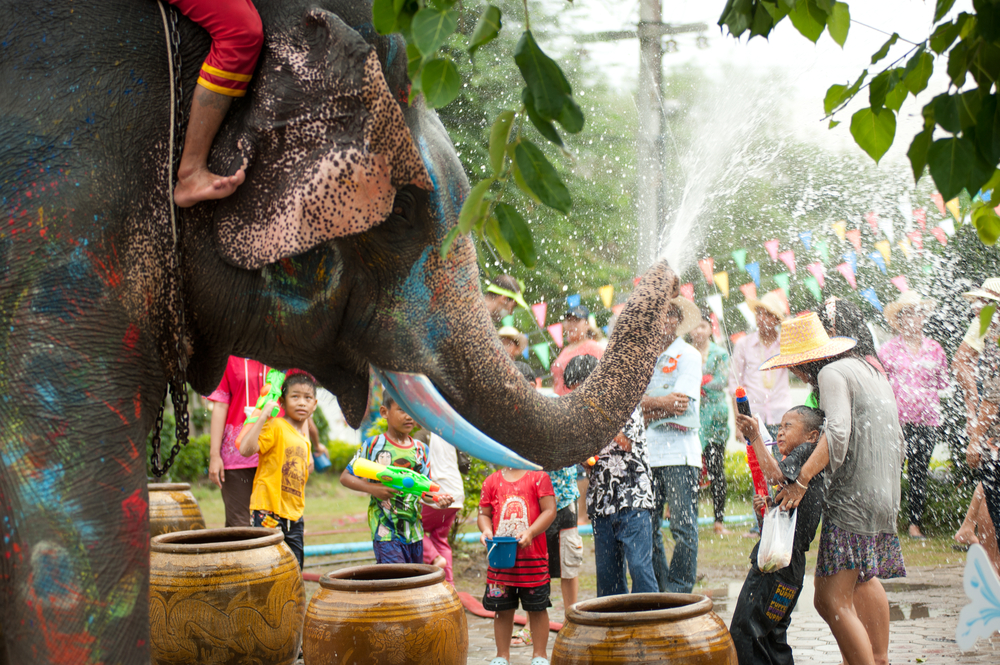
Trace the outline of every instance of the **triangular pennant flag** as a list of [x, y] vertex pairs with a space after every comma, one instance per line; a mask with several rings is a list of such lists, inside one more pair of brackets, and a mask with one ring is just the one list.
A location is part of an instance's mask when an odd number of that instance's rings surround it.
[[740, 270], [744, 270], [746, 261], [747, 249], [739, 249], [732, 252], [731, 255], [734, 261], [737, 265]]
[[712, 294], [706, 297], [706, 302], [709, 307], [717, 316], [721, 317], [723, 313], [723, 306], [721, 294]]
[[566, 297], [567, 307], [569, 309], [573, 309], [581, 304], [581, 299], [579, 294], [574, 294]]
[[544, 328], [546, 324], [547, 306], [547, 302], [542, 302], [532, 305], [531, 304], [531, 309], [540, 328]]
[[546, 329], [556, 344], [557, 347], [562, 348], [563, 344], [563, 324], [561, 322], [550, 325]]
[[838, 265], [837, 269], [849, 283], [852, 289], [856, 289], [856, 280], [854, 272], [849, 264], [845, 262]]
[[532, 345], [531, 349], [539, 359], [539, 360], [547, 371], [550, 365], [550, 357], [548, 344], [543, 342], [538, 344]]
[[853, 251], [849, 250], [842, 255], [843, 260], [849, 264], [851, 268], [852, 272], [856, 273], [857, 269], [857, 254]]
[[708, 257], [698, 261], [698, 266], [702, 271], [705, 278], [708, 283], [711, 284], [714, 270], [714, 257]]
[[756, 285], [752, 282], [740, 286], [740, 289], [744, 296], [745, 300], [753, 300], [757, 299], [757, 292]]
[[889, 242], [893, 241], [895, 237], [895, 233], [891, 217], [882, 218], [880, 217], [878, 221], [878, 225], [884, 235], [885, 235]]
[[775, 289], [769, 293], [771, 293], [777, 296], [777, 298], [781, 301], [783, 305], [783, 309], [786, 315], [790, 313], [790, 309], [786, 294], [783, 289]]
[[514, 315], [509, 315], [501, 318], [501, 326], [514, 326]]
[[920, 231], [914, 231], [907, 234], [907, 238], [911, 241], [914, 248], [920, 252], [923, 248], [922, 235]]
[[753, 329], [756, 327], [756, 320], [749, 306], [746, 302], [737, 304], [737, 308], [747, 322], [750, 328]]
[[807, 265], [807, 268], [817, 282], [820, 288], [825, 288], [825, 270], [823, 264], [820, 262], [814, 262]]
[[860, 229], [851, 229], [845, 233], [846, 237], [852, 244], [857, 252], [861, 252]]
[[[922, 208], [918, 208], [913, 210], [913, 216], [914, 220], [922, 231], [926, 229], [926, 209]], [[942, 209], [942, 215], [945, 211]]]
[[807, 276], [802, 280], [817, 301], [822, 302], [822, 292], [817, 278], [811, 276]]
[[890, 282], [902, 293], [906, 293], [909, 289], [906, 278], [903, 274], [898, 276], [890, 279]]
[[710, 316], [713, 337], [716, 343], [721, 343], [722, 339], [722, 334], [721, 329], [719, 323], [719, 317], [713, 312]]
[[891, 264], [891, 246], [889, 240], [880, 240], [874, 244], [875, 249], [880, 253], [883, 258], [886, 265]]
[[946, 203], [946, 208], [953, 216], [955, 221], [960, 221], [960, 211], [959, 202], [958, 198], [954, 198]]
[[777, 257], [779, 246], [779, 239], [771, 239], [773, 240], [766, 241], [764, 245], [772, 261], [777, 261]]
[[789, 250], [778, 253], [778, 258], [787, 266], [793, 275], [796, 273], [795, 255], [793, 250]]
[[774, 281], [780, 286], [784, 294], [787, 296], [789, 293], [790, 286], [789, 281], [789, 272], [781, 272], [783, 273], [778, 273], [773, 276]]
[[909, 259], [911, 255], [911, 243], [909, 238], [905, 238], [899, 241], [898, 245], [903, 252], [907, 259]]
[[729, 281], [728, 274], [726, 271], [722, 271], [712, 276], [717, 287], [724, 297], [729, 298]]
[[753, 279], [758, 288], [760, 285], [760, 268], [758, 262], [752, 262], [745, 265], [746, 272], [750, 274]]
[[639, 284], [642, 278], [641, 277], [635, 277], [633, 280], [633, 285], [636, 286]]
[[874, 262], [883, 274], [887, 274], [887, 270], [885, 261], [883, 255], [878, 251], [874, 251], [869, 254], [869, 258]]
[[598, 291], [602, 302], [606, 308], [610, 309], [612, 305], [614, 296], [614, 286], [609, 284], [598, 288]]
[[882, 305], [874, 289], [875, 288], [867, 287], [858, 292], [863, 297], [875, 308], [880, 312], [884, 311]]
[[730, 336], [730, 342], [733, 346], [742, 338], [746, 337], [747, 333], [746, 331], [742, 331], [734, 333]]
[[948, 240], [947, 235], [944, 230], [940, 226], [932, 228], [931, 231], [932, 235], [943, 245], [947, 245]]
[[831, 226], [837, 236], [841, 241], [845, 240], [846, 225], [846, 221], [836, 221]]
[[952, 219], [946, 218], [939, 223], [939, 227], [943, 229], [945, 233], [949, 236], [954, 236], [956, 233], [955, 223]]
[[625, 305], [625, 303], [621, 303], [615, 305], [611, 308], [613, 315], [618, 316], [621, 312]]
[[872, 230], [873, 234], [877, 236], [879, 231], [880, 226], [879, 219], [879, 215], [874, 212], [869, 212], [864, 215], [864, 220], [868, 223]]
[[926, 274], [930, 274], [933, 272], [933, 268], [929, 265], [924, 265], [922, 269], [922, 271]]
[[819, 252], [824, 263], [829, 262], [829, 252], [827, 243], [823, 240], [820, 240], [815, 243], [816, 248]]
[[806, 250], [807, 251], [811, 251], [812, 247], [812, 231], [803, 231], [798, 234], [800, 241]]
[[[530, 348], [528, 347], [527, 347], [522, 350], [522, 356], [525, 361], [527, 361], [529, 357]], [[545, 369], [548, 369], [547, 365]]]
[[946, 214], [946, 210], [944, 201], [942, 195], [938, 192], [936, 192], [931, 195], [932, 200], [935, 204], [939, 210], [942, 216]]
[[687, 283], [680, 286], [679, 289], [680, 295], [684, 297], [693, 302], [694, 302], [694, 287], [692, 283]]

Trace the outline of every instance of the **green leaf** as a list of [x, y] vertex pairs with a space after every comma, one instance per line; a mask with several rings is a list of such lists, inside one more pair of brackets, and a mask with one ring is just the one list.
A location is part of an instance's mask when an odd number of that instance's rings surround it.
[[[503, 260], [507, 262], [512, 262], [512, 253], [511, 246], [500, 231], [499, 223], [495, 215], [491, 215], [485, 222], [484, 227], [484, 231], [486, 236], [497, 250]], [[501, 206], [507, 204], [497, 204]]]
[[893, 143], [896, 126], [895, 114], [888, 110], [875, 110], [871, 108], [866, 108], [860, 110], [853, 115], [851, 120], [850, 131], [856, 142], [877, 163]]
[[906, 86], [900, 81], [887, 93], [883, 103], [885, 107], [894, 111], [898, 111], [905, 100], [908, 93]]
[[931, 35], [929, 42], [932, 51], [939, 55], [945, 52], [959, 35], [962, 26], [964, 22], [961, 18], [955, 21], [942, 24], [937, 27]]
[[515, 160], [527, 186], [543, 204], [567, 214], [571, 206], [571, 198], [568, 190], [555, 169], [538, 147], [529, 141], [523, 139], [515, 145]]
[[441, 10], [425, 7], [417, 12], [414, 16], [411, 25], [412, 40], [424, 56], [433, 55], [455, 30], [457, 26], [458, 14], [455, 10]]
[[379, 34], [388, 35], [395, 31], [396, 19], [398, 12], [394, 4], [393, 0], [374, 0], [372, 6], [372, 22], [375, 29]]
[[868, 69], [865, 69], [858, 78], [845, 93], [844, 98], [845, 100], [850, 98], [854, 96], [860, 89], [863, 82], [866, 78], [868, 73]]
[[802, 0], [797, 2], [794, 9], [790, 11], [788, 15], [793, 25], [801, 34], [814, 43], [819, 39], [826, 24], [827, 16], [816, 4], [815, 0]]
[[848, 4], [841, 2], [834, 2], [831, 10], [827, 19], [827, 29], [832, 39], [843, 48], [847, 38], [850, 24], [850, 16]]
[[729, 0], [720, 16], [718, 25], [725, 26], [729, 29], [731, 35], [738, 38], [751, 26], [752, 20], [753, 8], [751, 0]]
[[919, 180], [922, 176], [927, 163], [928, 151], [932, 141], [933, 133], [933, 127], [926, 129], [915, 136], [907, 153], [911, 164], [915, 182]]
[[459, 234], [459, 230], [457, 226], [455, 226], [447, 233], [442, 242], [440, 253], [441, 259], [446, 259], [451, 246]]
[[986, 90], [990, 89], [1000, 76], [1000, 48], [993, 42], [979, 41], [979, 46], [970, 64], [969, 71], [973, 76], [980, 88]]
[[869, 87], [870, 105], [873, 108], [880, 108], [885, 105], [885, 100], [886, 96], [890, 91], [894, 90], [899, 81], [901, 69], [893, 68], [882, 72], [872, 79]]
[[824, 99], [824, 111], [826, 115], [830, 115], [836, 107], [838, 107], [844, 99], [848, 89], [848, 85], [834, 84], [828, 90]]
[[903, 78], [903, 82], [907, 89], [915, 96], [921, 92], [926, 88], [929, 78], [933, 72], [934, 64], [934, 58], [921, 47], [917, 52], [909, 61], [904, 71]]
[[488, 5], [481, 14], [474, 29], [469, 48], [469, 52], [474, 55], [476, 50], [496, 38], [502, 26], [501, 15], [501, 11], [493, 5]]
[[496, 176], [500, 175], [503, 169], [507, 145], [513, 120], [516, 112], [507, 110], [502, 112], [498, 115], [491, 128], [489, 143], [489, 154], [492, 171]]
[[563, 142], [554, 125], [540, 116], [535, 107], [531, 93], [528, 88], [522, 88], [522, 101], [530, 121], [542, 135], [547, 140], [561, 147], [563, 146]]
[[485, 195], [494, 181], [494, 178], [488, 178], [481, 181], [474, 186], [465, 200], [459, 215], [457, 227], [460, 233], [468, 233], [475, 224], [485, 216]]
[[522, 216], [512, 205], [505, 203], [498, 203], [495, 210], [501, 233], [515, 255], [529, 268], [533, 268], [537, 262], [537, 254], [535, 250], [530, 229]]
[[959, 195], [972, 174], [973, 163], [976, 157], [975, 148], [968, 139], [953, 138], [935, 140], [931, 145], [928, 152], [928, 161], [931, 175], [945, 201], [951, 200]]
[[935, 120], [943, 129], [956, 134], [961, 131], [960, 115], [958, 105], [958, 100], [957, 96], [953, 96], [946, 93], [942, 93], [934, 98], [932, 102]]
[[407, 68], [409, 77], [414, 86], [419, 87], [419, 75], [424, 59], [418, 48], [413, 44], [407, 44], [406, 48], [407, 58]]
[[963, 130], [971, 129], [975, 127], [977, 118], [982, 105], [982, 93], [977, 89], [973, 89], [956, 96], [956, 104], [959, 114], [959, 121], [960, 125]]
[[955, 0], [937, 0], [933, 22], [936, 23], [942, 19], [950, 10], [954, 4]]
[[985, 336], [991, 322], [993, 316], [996, 310], [996, 305], [986, 305], [980, 312], [979, 318], [980, 326], [979, 335], [980, 337]]
[[828, 129], [832, 129], [842, 123], [839, 122], [841, 121], [830, 120], [829, 124]]
[[875, 64], [886, 56], [890, 48], [898, 41], [899, 37], [898, 33], [893, 33], [891, 36], [876, 53], [872, 55], [871, 64]]
[[768, 10], [768, 5], [761, 3], [756, 6], [753, 17], [750, 29], [750, 39], [756, 36], [762, 36], [767, 38], [774, 26], [776, 21], [773, 16], [772, 12]]
[[987, 206], [973, 210], [971, 217], [979, 238], [982, 243], [988, 246], [993, 246], [1000, 237], [1000, 219], [997, 215], [994, 208]]
[[988, 162], [994, 164], [1000, 163], [1000, 108], [996, 95], [988, 95], [982, 101], [976, 121], [976, 145], [978, 153]]
[[533, 201], [540, 204], [541, 202], [537, 195], [529, 188], [517, 163], [515, 154], [517, 143], [508, 144], [507, 153], [510, 160], [510, 166], [511, 174], [517, 187]]
[[421, 89], [428, 107], [433, 108], [440, 108], [451, 102], [459, 94], [461, 83], [460, 76], [455, 65], [451, 61], [440, 58], [436, 58], [426, 63], [421, 74]]
[[541, 117], [550, 122], [558, 119], [568, 98], [572, 91], [570, 85], [556, 62], [549, 57], [541, 50], [530, 31], [524, 31], [515, 49], [514, 59], [532, 95], [536, 109]]
[[968, 67], [968, 56], [969, 50], [965, 41], [961, 41], [951, 49], [948, 57], [947, 72], [953, 84], [956, 88], [961, 88], [964, 84]]
[[568, 133], [579, 133], [583, 128], [585, 121], [584, 115], [582, 110], [572, 97], [568, 97], [564, 106], [557, 120]]

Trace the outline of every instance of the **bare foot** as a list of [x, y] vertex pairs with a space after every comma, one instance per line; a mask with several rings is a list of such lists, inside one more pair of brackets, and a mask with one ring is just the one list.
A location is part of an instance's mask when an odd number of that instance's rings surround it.
[[914, 524], [909, 525], [908, 533], [911, 538], [920, 539], [924, 539], [925, 537], [918, 526]]
[[715, 534], [720, 536], [725, 535], [732, 535], [733, 532], [725, 528], [722, 522], [714, 522], [714, 528]]
[[239, 169], [233, 176], [218, 176], [205, 169], [199, 169], [190, 174], [178, 174], [179, 178], [174, 193], [174, 200], [177, 206], [184, 208], [190, 207], [201, 201], [226, 198], [234, 192], [245, 180], [245, 170]]
[[978, 538], [976, 536], [974, 529], [968, 528], [963, 526], [953, 537], [956, 542], [960, 544], [970, 545], [979, 544]]

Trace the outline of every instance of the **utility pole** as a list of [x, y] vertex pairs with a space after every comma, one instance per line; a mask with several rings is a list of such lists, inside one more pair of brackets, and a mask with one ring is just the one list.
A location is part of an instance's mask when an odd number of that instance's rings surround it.
[[662, 64], [663, 48], [659, 29], [662, 25], [661, 0], [640, 0], [640, 21], [637, 27], [640, 50], [640, 56], [637, 98], [638, 120], [637, 153], [637, 231], [636, 274], [640, 274], [650, 267], [656, 258], [659, 236], [659, 223], [662, 218], [663, 174], [662, 153], [661, 149], [663, 116], [660, 105], [662, 80]]

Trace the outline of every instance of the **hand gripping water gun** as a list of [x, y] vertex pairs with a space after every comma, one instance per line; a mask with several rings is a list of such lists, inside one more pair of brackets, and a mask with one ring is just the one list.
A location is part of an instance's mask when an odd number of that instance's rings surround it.
[[437, 501], [437, 493], [441, 491], [440, 486], [423, 475], [412, 470], [396, 466], [385, 466], [360, 457], [351, 464], [350, 471], [355, 476], [380, 482], [387, 487], [431, 501]]
[[[285, 374], [278, 370], [272, 369], [267, 372], [265, 382], [261, 389], [260, 395], [251, 414], [246, 420], [236, 440], [236, 446], [238, 450], [243, 438], [260, 417], [265, 406], [272, 401], [276, 402], [280, 399], [285, 378]], [[276, 404], [270, 415], [274, 418], [279, 412], [281, 407]]]
[[[747, 441], [746, 451], [748, 464], [751, 472], [755, 493], [760, 496], [767, 497], [768, 493], [767, 483], [764, 478], [751, 442]], [[744, 387], [737, 387], [734, 394], [738, 413], [752, 418], [748, 399]]]

